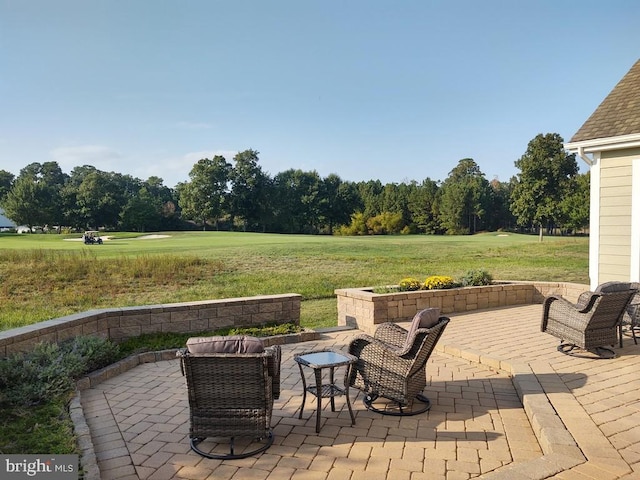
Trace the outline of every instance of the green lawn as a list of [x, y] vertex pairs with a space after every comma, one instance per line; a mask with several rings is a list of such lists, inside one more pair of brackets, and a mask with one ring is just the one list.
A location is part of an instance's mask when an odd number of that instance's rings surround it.
[[547, 237], [540, 243], [537, 236], [500, 233], [489, 233], [470, 236], [430, 236], [424, 235], [347, 237], [267, 234], [231, 232], [162, 232], [163, 238], [145, 238], [144, 234], [114, 233], [101, 245], [87, 245], [69, 239], [81, 236], [46, 234], [18, 235], [0, 234], [0, 329], [6, 329], [93, 308], [179, 302], [208, 299], [293, 292], [303, 294], [302, 322], [306, 327], [336, 323], [334, 289], [339, 288], [397, 284], [401, 278], [411, 276], [422, 280], [430, 275], [447, 275], [455, 278], [472, 269], [486, 269], [495, 279], [512, 280], [564, 281], [588, 283], [588, 239], [584, 237]]
[[[87, 246], [62, 235], [0, 235], [0, 330], [6, 329], [93, 308], [163, 303], [264, 294], [295, 292], [303, 295], [301, 323], [310, 328], [335, 325], [337, 316], [334, 289], [339, 288], [397, 284], [402, 278], [410, 276], [423, 280], [430, 275], [460, 276], [472, 269], [486, 269], [495, 279], [588, 282], [588, 238], [548, 237], [541, 244], [536, 236], [491, 233], [471, 236], [392, 236], [356, 237], [301, 236], [218, 232], [168, 232], [164, 238], [141, 239], [142, 235], [117, 233], [102, 245]], [[36, 407], [0, 408], [0, 453], [75, 453], [76, 449], [66, 408], [67, 398], [63, 396]]]

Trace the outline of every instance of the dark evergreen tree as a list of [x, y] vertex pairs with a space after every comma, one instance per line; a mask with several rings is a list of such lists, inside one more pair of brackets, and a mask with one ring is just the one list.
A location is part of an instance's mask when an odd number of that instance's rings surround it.
[[488, 210], [491, 191], [489, 184], [475, 161], [469, 157], [459, 161], [458, 165], [451, 171], [441, 187], [440, 208], [440, 221], [447, 233], [452, 234], [462, 234], [473, 233], [484, 228], [483, 220]]
[[438, 215], [437, 200], [439, 189], [437, 182], [427, 178], [410, 193], [408, 201], [408, 206], [411, 217], [411, 223], [416, 232], [432, 234], [441, 233], [438, 222]]

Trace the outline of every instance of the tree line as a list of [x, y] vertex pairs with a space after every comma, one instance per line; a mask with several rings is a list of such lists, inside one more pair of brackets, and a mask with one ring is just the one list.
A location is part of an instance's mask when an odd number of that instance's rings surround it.
[[250, 149], [237, 153], [230, 162], [223, 156], [202, 159], [193, 165], [188, 180], [170, 188], [164, 185], [162, 179], [154, 176], [144, 180], [114, 172], [105, 172], [88, 165], [76, 167], [67, 175], [56, 162], [32, 163], [21, 169], [17, 177], [5, 170], [0, 170], [0, 205], [8, 218], [20, 225], [81, 230], [103, 228], [108, 230], [147, 231], [195, 229], [235, 230], [260, 232], [357, 235], [409, 233], [444, 234], [469, 234], [481, 231], [516, 230], [528, 232], [576, 232], [586, 228], [589, 220], [589, 174], [579, 174], [575, 156], [564, 151], [563, 139], [556, 133], [538, 135], [530, 141], [524, 154], [514, 164], [521, 171], [507, 182], [487, 179], [475, 161], [470, 158], [461, 159], [444, 181], [425, 180], [383, 184], [378, 180], [357, 182], [345, 181], [334, 173], [323, 178], [315, 171], [290, 169], [271, 176], [259, 165], [259, 152]]

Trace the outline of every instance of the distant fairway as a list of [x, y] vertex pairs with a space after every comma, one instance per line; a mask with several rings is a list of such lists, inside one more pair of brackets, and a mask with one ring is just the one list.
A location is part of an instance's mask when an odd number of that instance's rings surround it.
[[81, 235], [32, 234], [28, 235], [0, 234], [0, 328], [5, 329], [92, 308], [162, 303], [292, 292], [302, 294], [307, 301], [303, 302], [303, 322], [309, 325], [335, 323], [335, 288], [397, 284], [400, 279], [410, 276], [423, 280], [430, 275], [447, 275], [455, 278], [472, 269], [485, 269], [496, 279], [554, 281], [588, 283], [588, 239], [584, 237], [547, 237], [540, 243], [537, 236], [492, 233], [469, 236], [430, 236], [424, 235], [347, 237], [267, 234], [231, 232], [161, 232], [152, 234], [108, 233], [104, 245], [85, 245], [77, 240]]

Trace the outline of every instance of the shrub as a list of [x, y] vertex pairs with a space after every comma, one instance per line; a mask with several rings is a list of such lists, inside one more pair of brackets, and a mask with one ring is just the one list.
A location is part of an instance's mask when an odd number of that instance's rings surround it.
[[401, 231], [403, 222], [401, 213], [382, 212], [382, 213], [366, 220], [366, 225], [370, 234], [377, 235], [384, 234], [382, 235], [399, 233]]
[[467, 272], [464, 276], [460, 278], [460, 284], [463, 286], [477, 286], [490, 285], [494, 279], [492, 277], [487, 271], [480, 269], [476, 270], [471, 270]]
[[0, 360], [0, 405], [27, 406], [39, 405], [59, 396], [67, 393], [73, 389], [75, 380], [85, 373], [106, 366], [118, 358], [119, 348], [107, 340], [96, 337], [77, 337], [72, 340], [59, 344], [51, 343], [39, 343], [28, 353], [14, 355]]
[[360, 211], [351, 215], [351, 223], [348, 225], [343, 225], [338, 228], [334, 230], [334, 234], [339, 235], [367, 235], [367, 229], [366, 220], [364, 216]]
[[402, 279], [399, 283], [399, 290], [402, 291], [412, 291], [419, 290], [422, 286], [420, 282], [417, 279], [409, 277]]
[[55, 344], [37, 344], [29, 354], [16, 355], [0, 360], [0, 404], [27, 406], [37, 405], [71, 389], [72, 382], [62, 361], [62, 357], [59, 346]]
[[457, 285], [452, 277], [444, 276], [431, 276], [427, 277], [423, 285], [424, 290], [444, 289], [448, 289], [456, 287]]
[[118, 345], [100, 337], [88, 336], [77, 337], [70, 341], [62, 343], [61, 347], [65, 354], [65, 359], [71, 376], [75, 379], [86, 373], [102, 368], [110, 364], [119, 359], [120, 354]]

